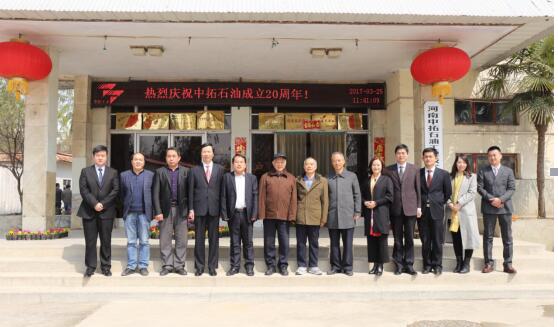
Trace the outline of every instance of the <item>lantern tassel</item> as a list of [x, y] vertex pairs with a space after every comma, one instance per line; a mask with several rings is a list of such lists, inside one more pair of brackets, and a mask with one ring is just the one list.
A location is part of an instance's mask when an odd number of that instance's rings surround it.
[[450, 83], [446, 81], [440, 81], [442, 82], [437, 82], [432, 85], [432, 95], [438, 98], [439, 101], [442, 105], [444, 102], [444, 97], [450, 94], [451, 94], [452, 88]]
[[21, 96], [27, 94], [28, 90], [28, 81], [25, 79], [17, 77], [8, 80], [7, 91], [15, 95], [17, 101], [21, 100]]

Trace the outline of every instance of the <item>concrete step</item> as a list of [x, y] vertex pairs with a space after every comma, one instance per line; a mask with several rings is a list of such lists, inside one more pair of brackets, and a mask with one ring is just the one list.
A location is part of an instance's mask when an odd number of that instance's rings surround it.
[[[60, 258], [50, 257], [0, 257], [0, 272], [84, 272], [84, 258], [82, 253], [81, 256], [76, 256]], [[553, 257], [548, 255], [539, 255], [535, 256], [530, 256], [520, 257], [514, 260], [514, 267], [523, 273], [534, 272], [547, 272], [551, 273], [553, 270]], [[354, 257], [354, 272], [367, 272], [370, 268], [367, 257], [360, 257]], [[127, 266], [126, 256], [117, 258], [113, 256], [112, 265], [113, 272], [118, 274]], [[443, 260], [443, 270], [449, 272], [453, 270], [457, 262], [454, 257], [445, 257]], [[159, 271], [161, 267], [158, 253], [151, 257], [149, 268], [150, 271]], [[473, 257], [471, 261], [471, 266], [472, 270], [480, 271], [484, 265], [484, 260], [480, 257]], [[229, 269], [229, 255], [220, 258], [219, 263], [219, 268], [224, 271]], [[330, 267], [328, 257], [319, 259], [318, 265], [323, 271], [327, 271]], [[265, 260], [261, 257], [255, 257], [256, 270], [265, 271]], [[289, 261], [289, 269], [294, 272], [297, 267], [296, 256], [291, 254]], [[194, 271], [193, 256], [187, 256], [187, 270]], [[423, 266], [421, 256], [415, 258], [415, 263], [414, 267], [418, 272]], [[503, 259], [495, 259], [495, 269], [502, 270]], [[393, 263], [385, 263], [385, 270], [390, 272], [394, 270]], [[242, 267], [244, 261], [240, 261]]]

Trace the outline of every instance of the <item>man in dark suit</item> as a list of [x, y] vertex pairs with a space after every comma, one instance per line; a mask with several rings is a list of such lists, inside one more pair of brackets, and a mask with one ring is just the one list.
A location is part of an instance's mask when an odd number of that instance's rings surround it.
[[396, 164], [387, 167], [388, 171], [393, 183], [394, 194], [390, 209], [390, 215], [394, 238], [393, 259], [395, 266], [395, 275], [399, 275], [403, 272], [413, 275], [417, 275], [413, 267], [414, 263], [414, 243], [413, 239], [416, 220], [422, 213], [420, 205], [421, 192], [420, 189], [420, 177], [419, 169], [414, 165], [407, 161], [409, 148], [404, 144], [398, 144], [395, 149]]
[[[176, 148], [171, 147], [166, 150], [166, 160], [167, 166], [157, 169], [154, 176], [152, 189], [153, 197], [153, 201], [154, 219], [159, 222], [160, 232], [160, 243], [161, 261], [162, 267], [159, 275], [164, 276], [171, 272], [175, 272], [180, 275], [188, 275], [185, 266], [188, 235], [188, 223], [187, 219], [188, 207], [188, 202], [187, 181], [189, 173], [188, 169], [179, 165], [180, 157]], [[172, 243], [173, 237], [175, 240], [175, 249], [173, 250]]]
[[446, 203], [450, 198], [452, 193], [451, 179], [449, 173], [442, 169], [436, 167], [438, 152], [435, 148], [425, 148], [422, 153], [425, 167], [420, 170], [421, 188], [421, 205], [423, 214], [419, 220], [419, 228], [422, 244], [423, 268], [423, 275], [433, 271], [437, 276], [442, 273], [443, 246], [445, 231], [445, 222], [444, 207]]
[[487, 152], [490, 166], [484, 167], [478, 172], [478, 193], [482, 196], [481, 207], [481, 211], [483, 215], [484, 230], [483, 239], [483, 245], [485, 265], [482, 271], [484, 273], [491, 273], [494, 269], [494, 262], [492, 258], [492, 253], [493, 239], [496, 222], [498, 220], [501, 231], [504, 249], [503, 253], [504, 259], [504, 272], [509, 273], [515, 273], [517, 272], [512, 265], [513, 249], [512, 226], [512, 215], [513, 211], [512, 196], [515, 190], [515, 178], [513, 170], [505, 166], [501, 165], [502, 154], [500, 148], [496, 146], [491, 146]]
[[253, 223], [257, 220], [258, 196], [258, 185], [256, 176], [246, 172], [246, 159], [242, 154], [237, 154], [232, 158], [233, 172], [224, 174], [222, 186], [221, 205], [221, 217], [228, 222], [230, 234], [230, 268], [226, 276], [236, 275], [240, 269], [240, 243], [242, 241], [246, 273], [249, 277], [254, 275]]
[[[123, 215], [127, 239], [127, 257], [128, 261], [125, 269], [122, 273], [122, 277], [134, 274], [139, 267], [139, 273], [143, 276], [147, 276], [150, 255], [149, 236], [149, 230], [151, 219], [153, 218], [152, 199], [152, 184], [154, 173], [144, 169], [145, 163], [145, 159], [143, 153], [134, 153], [131, 161], [132, 169], [124, 171], [120, 174], [121, 196], [123, 207]], [[139, 242], [139, 260], [138, 257], [138, 240]]]
[[213, 162], [214, 153], [213, 144], [206, 143], [201, 146], [201, 153], [202, 165], [192, 168], [189, 183], [189, 206], [190, 210], [188, 218], [194, 221], [195, 229], [195, 275], [199, 276], [203, 273], [205, 266], [205, 233], [208, 232], [209, 246], [208, 268], [210, 276], [216, 276], [216, 271], [218, 264], [218, 257], [219, 237], [218, 233], [221, 202], [221, 185], [224, 172], [224, 168], [220, 165]]
[[118, 172], [114, 169], [106, 166], [108, 150], [106, 146], [102, 145], [97, 145], [93, 150], [94, 165], [82, 169], [79, 180], [79, 186], [82, 199], [77, 215], [83, 219], [83, 227], [86, 246], [85, 255], [85, 260], [86, 270], [84, 276], [89, 277], [93, 275], [96, 269], [97, 263], [97, 254], [96, 249], [98, 236], [100, 238], [101, 246], [100, 250], [101, 272], [107, 277], [112, 275], [111, 270], [111, 236], [114, 219], [116, 215], [115, 203], [119, 193], [119, 189], [120, 185], [118, 176]]

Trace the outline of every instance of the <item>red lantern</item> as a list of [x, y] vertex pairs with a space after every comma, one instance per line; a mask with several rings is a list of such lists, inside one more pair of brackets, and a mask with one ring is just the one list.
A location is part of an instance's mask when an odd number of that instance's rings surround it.
[[22, 38], [14, 39], [8, 42], [0, 42], [0, 76], [9, 79], [8, 84], [8, 91], [14, 93], [18, 101], [20, 96], [26, 94], [28, 90], [28, 81], [41, 80], [48, 76], [52, 68], [52, 63], [47, 53], [41, 49], [30, 44]]
[[438, 97], [440, 102], [443, 103], [443, 97], [451, 93], [451, 82], [458, 80], [465, 76], [470, 69], [471, 63], [469, 56], [461, 49], [449, 47], [439, 47], [425, 51], [415, 58], [411, 66], [411, 74], [415, 80], [422, 84], [432, 84], [432, 95]]

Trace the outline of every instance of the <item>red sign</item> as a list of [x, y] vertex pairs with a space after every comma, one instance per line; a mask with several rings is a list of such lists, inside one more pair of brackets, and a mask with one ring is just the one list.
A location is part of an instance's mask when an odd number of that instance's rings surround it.
[[374, 140], [374, 156], [381, 158], [385, 163], [385, 138], [383, 137], [375, 137]]
[[92, 86], [92, 107], [115, 105], [133, 106], [138, 105], [162, 105], [166, 106], [193, 105], [234, 105], [238, 106], [267, 105], [311, 106], [368, 107], [372, 109], [385, 109], [385, 83], [376, 83], [355, 85], [335, 84], [283, 84], [261, 83], [214, 83], [132, 82], [94, 82]]
[[321, 129], [321, 121], [319, 120], [310, 120], [307, 119], [303, 120], [303, 128], [306, 129]]
[[235, 137], [235, 146], [234, 148], [235, 154], [240, 154], [244, 156], [246, 156], [247, 146], [247, 142], [246, 137]]

